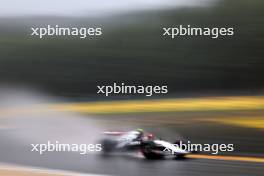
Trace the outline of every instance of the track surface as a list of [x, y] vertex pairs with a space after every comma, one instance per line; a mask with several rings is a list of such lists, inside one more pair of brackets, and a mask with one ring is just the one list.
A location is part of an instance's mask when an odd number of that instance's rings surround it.
[[[192, 175], [241, 175], [249, 176], [256, 175], [263, 175], [264, 171], [264, 163], [237, 161], [228, 161], [208, 159], [162, 160], [148, 161], [136, 154], [117, 154], [107, 158], [103, 157], [99, 154], [95, 154], [81, 155], [77, 153], [69, 152], [51, 152], [41, 155], [31, 151], [30, 143], [45, 143], [49, 140], [57, 140], [61, 142], [72, 142], [81, 143], [94, 142], [101, 137], [97, 135], [101, 130], [112, 127], [115, 128], [119, 127], [123, 129], [133, 129], [139, 125], [135, 123], [129, 123], [129, 119], [135, 117], [127, 117], [128, 121], [123, 121], [121, 126], [119, 117], [101, 117], [91, 118], [83, 116], [68, 115], [64, 114], [51, 113], [49, 114], [34, 115], [30, 116], [26, 115], [18, 117], [8, 118], [2, 118], [1, 121], [3, 125], [1, 129], [0, 138], [0, 162], [53, 169], [65, 170], [74, 172], [113, 175], [175, 175], [180, 175], [185, 176]], [[223, 135], [225, 138], [219, 138], [220, 142], [229, 142], [233, 140], [238, 141], [239, 139], [238, 132], [246, 138], [252, 135], [252, 142], [260, 142], [257, 136], [264, 133], [259, 131], [238, 129], [231, 127], [225, 127], [220, 125], [192, 124], [192, 128], [185, 130], [188, 126], [182, 124], [167, 126], [159, 123], [159, 128], [155, 129], [161, 131], [166, 135], [173, 134], [178, 129], [181, 133], [185, 133], [198, 141], [202, 142], [213, 139], [212, 135], [218, 134], [217, 132], [229, 130], [231, 132], [230, 136]], [[255, 146], [254, 155], [261, 154], [263, 143]], [[145, 126], [141, 124], [141, 127], [151, 130], [154, 126]], [[245, 139], [241, 144], [249, 145]], [[141, 116], [142, 119], [154, 120]], [[202, 133], [208, 133], [207, 137]], [[243, 151], [243, 147], [239, 148]]]

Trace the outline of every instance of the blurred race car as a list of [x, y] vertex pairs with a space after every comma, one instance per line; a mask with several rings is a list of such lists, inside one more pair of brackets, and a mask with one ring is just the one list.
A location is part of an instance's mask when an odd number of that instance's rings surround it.
[[178, 141], [171, 143], [163, 140], [157, 139], [154, 135], [150, 133], [146, 133], [141, 129], [131, 131], [127, 132], [103, 132], [106, 136], [109, 136], [101, 141], [102, 146], [103, 154], [108, 154], [114, 152], [140, 151], [146, 159], [159, 159], [163, 158], [168, 155], [173, 156], [179, 158], [183, 158], [186, 154], [190, 153], [188, 151], [181, 149], [178, 145]]

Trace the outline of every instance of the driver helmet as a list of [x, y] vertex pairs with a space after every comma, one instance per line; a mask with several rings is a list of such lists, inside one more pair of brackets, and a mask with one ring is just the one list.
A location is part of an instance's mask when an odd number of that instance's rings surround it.
[[138, 132], [139, 132], [139, 136], [143, 136], [144, 132], [144, 130], [139, 128], [135, 130]]

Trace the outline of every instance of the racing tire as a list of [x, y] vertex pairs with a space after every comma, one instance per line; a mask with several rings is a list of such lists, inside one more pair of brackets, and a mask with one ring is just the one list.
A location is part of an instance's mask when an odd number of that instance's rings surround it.
[[[185, 159], [186, 154], [175, 154], [175, 159]], [[181, 141], [182, 141], [183, 144], [187, 144], [187, 142], [183, 140], [177, 140], [172, 144], [175, 144], [179, 146]]]
[[[182, 143], [187, 145], [189, 143], [185, 140], [177, 140], [172, 144], [175, 144], [180, 145], [180, 141], [182, 141]], [[199, 153], [199, 151], [187, 151], [193, 154], [195, 154]]]
[[141, 151], [144, 157], [147, 159], [153, 160], [154, 159], [163, 159], [164, 157], [164, 155], [160, 154], [154, 152], [153, 149], [155, 147], [154, 145], [156, 144], [149, 143], [144, 145], [143, 145], [141, 149]]
[[186, 154], [175, 154], [175, 159], [186, 159], [186, 156], [185, 158]]
[[101, 141], [102, 147], [102, 151], [105, 155], [106, 154], [113, 152], [115, 148], [116, 144], [116, 142], [112, 140], [108, 139], [105, 139]]

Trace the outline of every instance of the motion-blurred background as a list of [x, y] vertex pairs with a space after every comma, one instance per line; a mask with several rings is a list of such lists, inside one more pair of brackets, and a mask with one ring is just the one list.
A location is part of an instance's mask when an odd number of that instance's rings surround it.
[[[196, 143], [235, 143], [235, 152], [220, 154], [244, 157], [263, 157], [264, 102], [263, 98], [264, 84], [264, 30], [264, 2], [260, 0], [188, 0], [155, 0], [135, 1], [105, 0], [98, 1], [90, 0], [54, 0], [19, 0], [0, 0], [0, 162], [23, 165], [80, 172], [116, 175], [211, 175], [216, 173], [220, 175], [263, 175], [263, 162], [253, 162], [228, 159], [228, 161], [201, 159], [176, 162], [168, 161], [147, 162], [133, 158], [116, 157], [106, 160], [93, 155], [85, 157], [70, 153], [52, 153], [42, 156], [30, 152], [30, 143], [51, 140], [83, 143], [99, 140], [101, 131], [107, 129], [128, 130], [140, 127], [169, 139], [182, 136]], [[97, 85], [108, 85], [114, 82], [130, 85], [168, 85], [169, 92], [167, 95], [147, 97], [143, 96], [120, 95], [107, 97], [97, 94]], [[43, 27], [56, 24], [63, 27], [102, 27], [103, 35], [95, 38], [79, 39], [71, 37], [56, 37], [41, 39], [30, 36], [32, 27]], [[234, 27], [236, 35], [214, 39], [207, 37], [179, 37], [175, 39], [164, 38], [162, 28], [177, 26], [181, 24], [203, 27]]]

